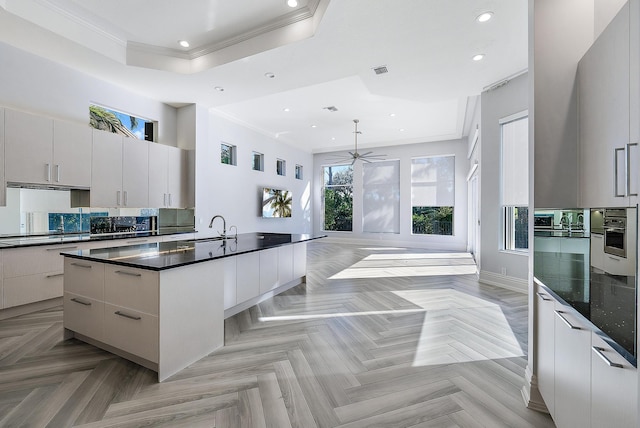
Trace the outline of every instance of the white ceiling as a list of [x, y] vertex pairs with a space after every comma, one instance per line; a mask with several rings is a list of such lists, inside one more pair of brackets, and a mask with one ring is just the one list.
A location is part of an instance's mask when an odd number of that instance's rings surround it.
[[[318, 152], [348, 148], [353, 144], [353, 119], [360, 119], [358, 143], [362, 147], [453, 139], [465, 136], [476, 98], [485, 87], [527, 69], [527, 0], [300, 0], [297, 9], [288, 8], [285, 0], [15, 0], [0, 0], [0, 40], [174, 106], [199, 103], [230, 119], [305, 150]], [[475, 17], [488, 9], [495, 14], [487, 23], [476, 22]], [[386, 64], [389, 73], [376, 75], [372, 68]], [[477, 63], [470, 58], [479, 52], [486, 57]], [[179, 47], [177, 40], [189, 40], [190, 48]], [[326, 111], [326, 106], [336, 106], [337, 112]]]

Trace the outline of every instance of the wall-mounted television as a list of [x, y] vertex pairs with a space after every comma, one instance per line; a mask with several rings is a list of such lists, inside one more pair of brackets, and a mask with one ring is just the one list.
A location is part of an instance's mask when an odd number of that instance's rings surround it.
[[292, 195], [288, 190], [284, 190], [271, 188], [263, 188], [262, 195], [262, 218], [284, 218], [292, 216]]

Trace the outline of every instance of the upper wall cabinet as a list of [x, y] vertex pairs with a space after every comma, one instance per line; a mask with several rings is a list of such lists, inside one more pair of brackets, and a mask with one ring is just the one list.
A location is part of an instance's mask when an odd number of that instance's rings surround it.
[[130, 138], [124, 138], [120, 135], [103, 131], [93, 130], [93, 153], [92, 158], [91, 207], [130, 207], [141, 208], [149, 206], [148, 193], [149, 178], [148, 171], [148, 142]]
[[66, 186], [82, 188], [89, 188], [91, 175], [91, 131], [88, 126], [55, 120], [45, 117], [7, 109], [5, 113], [5, 178], [8, 183], [40, 184], [56, 186]]
[[[0, 166], [4, 166], [4, 153], [5, 121], [4, 119], [5, 115], [5, 109], [0, 108]], [[5, 168], [0, 168], [0, 206], [6, 206], [6, 188], [5, 183]]]
[[186, 153], [181, 149], [161, 144], [149, 143], [149, 206], [153, 207], [168, 208], [179, 208], [188, 206], [188, 202], [186, 185], [187, 181]]
[[637, 52], [630, 48], [631, 44], [638, 46], [638, 41], [631, 38], [630, 27], [639, 24], [630, 22], [630, 9], [627, 3], [586, 53], [578, 65], [579, 135], [580, 205], [586, 207], [630, 206], [637, 204], [639, 191], [638, 180], [638, 169], [640, 165], [640, 149], [632, 131], [638, 126], [639, 117], [629, 112], [632, 105], [631, 88], [636, 87], [640, 76], [630, 71], [636, 60]]

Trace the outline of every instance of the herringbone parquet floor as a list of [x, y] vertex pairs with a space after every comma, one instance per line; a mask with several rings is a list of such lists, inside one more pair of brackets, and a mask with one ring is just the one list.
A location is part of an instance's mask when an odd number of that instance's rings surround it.
[[310, 243], [307, 282], [225, 321], [226, 347], [159, 384], [153, 372], [74, 339], [63, 342], [61, 307], [0, 322], [0, 426], [59, 427], [300, 427], [553, 427], [550, 417], [524, 408], [520, 392], [526, 360], [527, 296], [476, 282], [473, 260], [467, 255], [326, 243], [321, 240]]

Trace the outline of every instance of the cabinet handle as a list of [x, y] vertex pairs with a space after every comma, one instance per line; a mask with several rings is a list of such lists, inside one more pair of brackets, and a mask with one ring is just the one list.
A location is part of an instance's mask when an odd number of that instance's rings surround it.
[[55, 165], [56, 169], [56, 182], [60, 182], [60, 165], [58, 164]]
[[167, 193], [164, 193], [163, 196], [163, 206], [165, 206], [166, 208], [167, 204]]
[[173, 206], [172, 205], [172, 194], [170, 193], [168, 194], [169, 198], [169, 207]]
[[622, 261], [618, 259], [610, 256], [608, 256], [609, 259], [613, 261], [619, 262]]
[[90, 302], [85, 302], [79, 299], [75, 298], [73, 298], [69, 299], [73, 302], [78, 303], [85, 306], [90, 306], [93, 304]]
[[54, 251], [65, 250], [76, 249], [79, 247], [77, 246], [69, 246], [65, 247], [61, 247], [51, 248], [46, 249], [46, 251]]
[[126, 190], [122, 193], [124, 193], [124, 206], [127, 206], [128, 198], [128, 193]]
[[65, 274], [63, 273], [55, 273], [57, 274], [52, 274], [46, 275], [46, 278], [52, 278], [62, 276]]
[[115, 271], [115, 273], [125, 275], [139, 277], [143, 276], [142, 275], [141, 273], [137, 273], [124, 271], [117, 270], [119, 271]]
[[626, 192], [627, 196], [638, 196], [638, 193], [631, 193], [631, 176], [630, 172], [631, 158], [631, 147], [639, 145], [636, 143], [627, 143], [626, 146], [625, 168], [626, 170]]
[[121, 191], [117, 191], [117, 204], [118, 206], [121, 205]]
[[603, 351], [605, 351], [605, 349], [600, 347], [594, 346], [592, 346], [592, 349], [608, 366], [618, 368], [623, 368], [623, 365], [618, 363], [613, 362], [604, 355]]
[[581, 330], [582, 328], [578, 326], [576, 326], [572, 324], [563, 316], [563, 312], [556, 310], [555, 311], [556, 315], [570, 328], [572, 329]]
[[92, 267], [91, 265], [87, 265], [79, 263], [73, 262], [72, 261], [71, 265], [83, 268], [86, 268], [91, 269]]
[[541, 300], [546, 301], [551, 301], [551, 299], [544, 296], [548, 296], [546, 294], [539, 292], [538, 292], [536, 293]]
[[135, 316], [124, 313], [120, 311], [117, 311], [113, 313], [119, 316], [134, 320], [141, 320], [141, 317], [139, 316]]
[[619, 173], [618, 168], [618, 153], [622, 151], [622, 152], [626, 152], [625, 148], [615, 148], [614, 151], [614, 197], [625, 197], [625, 193], [621, 194], [619, 193], [618, 182], [618, 175]]
[[51, 180], [51, 166], [48, 162], [46, 165], [46, 171], [45, 175], [46, 177], [46, 181], [50, 182]]

